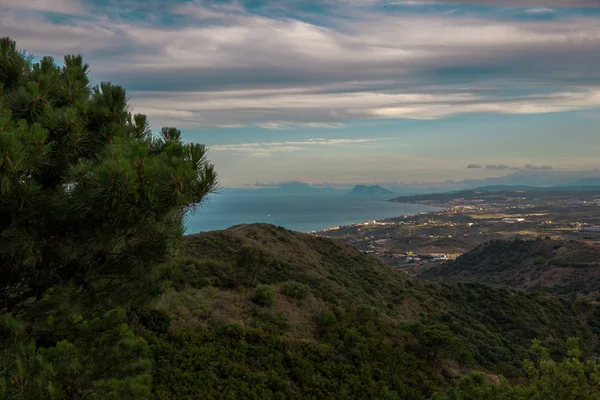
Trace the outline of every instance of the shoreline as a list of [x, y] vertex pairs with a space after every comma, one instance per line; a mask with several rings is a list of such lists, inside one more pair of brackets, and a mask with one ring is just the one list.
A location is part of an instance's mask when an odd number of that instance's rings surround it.
[[256, 223], [267, 223], [304, 233], [311, 233], [322, 232], [337, 226], [349, 226], [357, 224], [363, 224], [367, 221], [384, 221], [402, 216], [439, 210], [439, 207], [424, 204], [391, 202], [389, 198], [382, 198], [378, 196], [361, 197], [342, 195], [297, 196], [293, 195], [277, 196], [233, 196], [229, 195], [220, 197], [218, 201], [211, 202], [210, 206], [187, 214], [185, 218], [185, 230], [187, 234], [226, 229], [233, 225]]
[[436, 210], [425, 211], [421, 211], [411, 214], [405, 214], [382, 219], [370, 220], [364, 220], [360, 222], [349, 224], [332, 226], [321, 230], [313, 230], [305, 233], [313, 235], [318, 235], [321, 233], [329, 232], [347, 228], [354, 228], [364, 226], [394, 226], [399, 224], [395, 220], [408, 218], [413, 216], [420, 215], [434, 214], [443, 211], [447, 211], [448, 207], [442, 207], [432, 206], [416, 203], [400, 203], [398, 204], [416, 205], [425, 207], [436, 208]]

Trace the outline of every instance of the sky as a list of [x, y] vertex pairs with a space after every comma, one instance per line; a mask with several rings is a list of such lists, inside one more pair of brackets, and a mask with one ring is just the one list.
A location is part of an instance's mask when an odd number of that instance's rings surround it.
[[125, 87], [135, 112], [147, 114], [155, 130], [167, 125], [181, 128], [185, 141], [205, 143], [223, 186], [228, 187], [297, 180], [312, 183], [435, 182], [469, 180], [518, 174], [590, 175], [600, 171], [600, 0], [447, 0], [429, 1], [403, 0], [208, 0], [204, 1], [148, 0], [0, 0], [0, 35], [13, 37], [19, 46], [36, 56], [81, 54], [90, 65], [93, 82], [110, 81]]

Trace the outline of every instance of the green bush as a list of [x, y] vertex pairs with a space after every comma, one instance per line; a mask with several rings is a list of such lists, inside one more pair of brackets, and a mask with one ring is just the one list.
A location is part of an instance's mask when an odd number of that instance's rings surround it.
[[274, 301], [275, 293], [272, 287], [265, 285], [259, 285], [253, 293], [251, 297], [251, 301], [260, 306], [269, 307], [273, 305]]
[[146, 328], [156, 333], [161, 334], [167, 333], [170, 327], [171, 322], [171, 318], [169, 314], [163, 310], [151, 309], [145, 308], [147, 309], [140, 310], [136, 312], [138, 316], [140, 324]]
[[310, 291], [310, 287], [307, 285], [299, 282], [293, 281], [287, 281], [282, 283], [280, 289], [280, 293], [292, 299], [299, 300], [303, 300], [309, 295]]
[[336, 315], [334, 312], [327, 310], [320, 314], [317, 319], [317, 326], [322, 329], [325, 329], [333, 327], [337, 324], [337, 320]]

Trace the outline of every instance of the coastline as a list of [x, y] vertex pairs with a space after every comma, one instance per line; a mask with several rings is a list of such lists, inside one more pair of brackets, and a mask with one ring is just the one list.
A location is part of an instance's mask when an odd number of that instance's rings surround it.
[[266, 223], [284, 227], [287, 229], [305, 233], [319, 232], [337, 226], [347, 226], [364, 223], [366, 221], [384, 221], [404, 215], [411, 215], [421, 212], [435, 211], [439, 208], [427, 205], [393, 202], [387, 198], [383, 199], [378, 196], [352, 196], [341, 194], [327, 194], [307, 195], [283, 194], [275, 196], [267, 193], [262, 193], [245, 196], [234, 195], [230, 194], [217, 197], [206, 207], [186, 215], [185, 227], [187, 233], [191, 234], [201, 232], [226, 229], [231, 226], [241, 224]]
[[413, 216], [433, 214], [449, 210], [447, 207], [439, 207], [415, 203], [406, 203], [400, 203], [398, 204], [415, 205], [432, 208], [436, 208], [435, 210], [421, 211], [411, 214], [405, 214], [381, 219], [369, 220], [363, 220], [363, 221], [350, 224], [332, 226], [328, 228], [320, 230], [314, 230], [305, 233], [313, 234], [318, 236], [321, 233], [336, 231], [343, 229], [373, 226], [395, 226], [399, 225], [399, 220], [403, 219], [407, 219]]

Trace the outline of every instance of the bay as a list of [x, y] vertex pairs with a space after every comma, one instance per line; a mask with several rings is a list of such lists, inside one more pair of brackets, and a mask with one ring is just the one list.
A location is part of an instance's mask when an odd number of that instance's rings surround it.
[[268, 223], [302, 232], [318, 231], [335, 226], [355, 224], [368, 220], [376, 220], [437, 210], [436, 208], [418, 205], [389, 202], [390, 196], [353, 196], [344, 192], [282, 193], [266, 190], [229, 190], [215, 195], [211, 195], [206, 203], [187, 215], [185, 219], [186, 234], [225, 229], [234, 225], [252, 223]]

